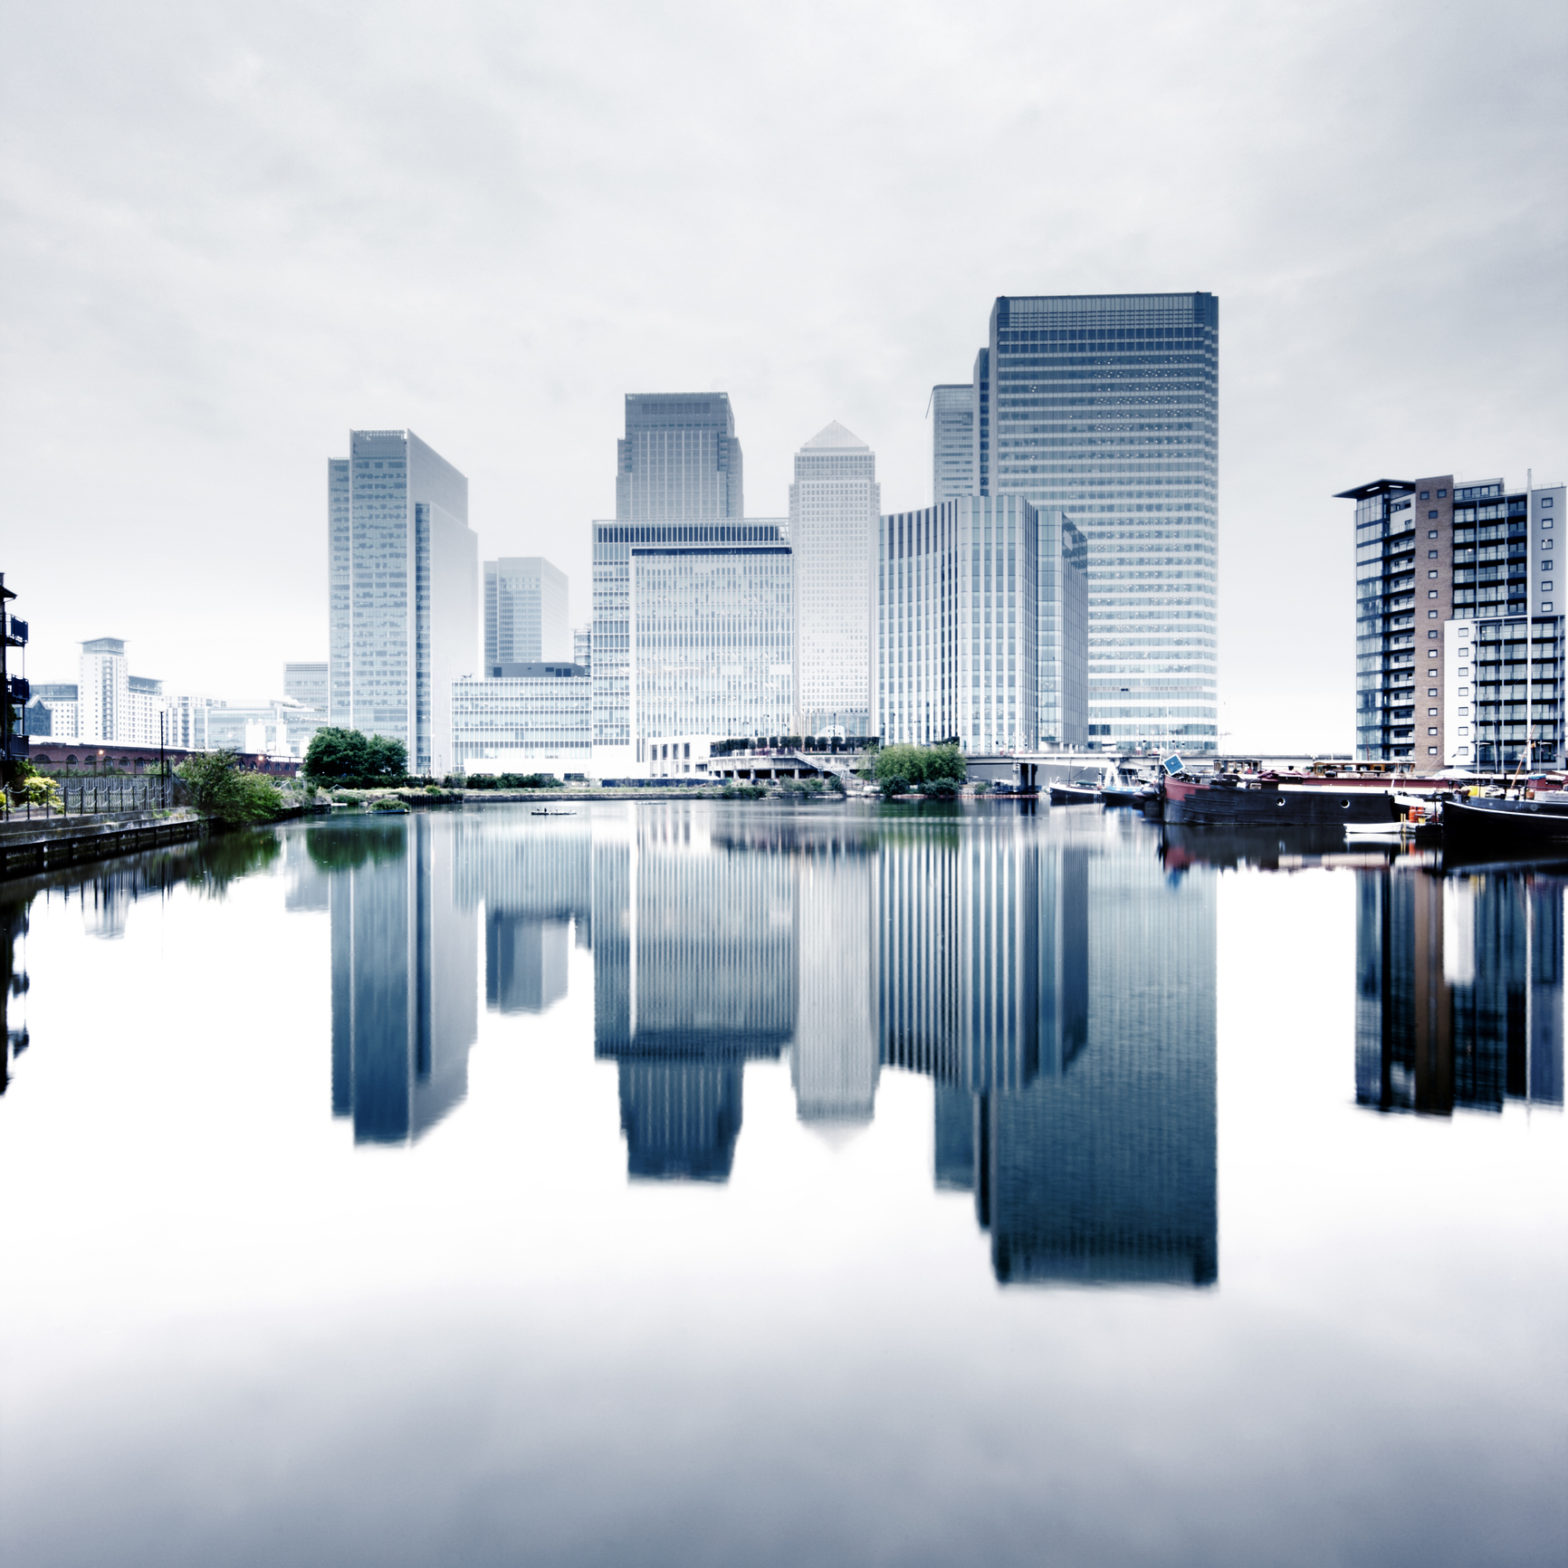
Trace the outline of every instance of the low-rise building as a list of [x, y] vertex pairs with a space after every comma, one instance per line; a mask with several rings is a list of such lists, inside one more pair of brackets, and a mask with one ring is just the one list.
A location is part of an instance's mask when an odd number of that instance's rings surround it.
[[461, 773], [586, 772], [592, 756], [592, 686], [587, 670], [575, 663], [492, 664], [483, 678], [462, 677], [454, 681], [452, 695], [454, 772]]

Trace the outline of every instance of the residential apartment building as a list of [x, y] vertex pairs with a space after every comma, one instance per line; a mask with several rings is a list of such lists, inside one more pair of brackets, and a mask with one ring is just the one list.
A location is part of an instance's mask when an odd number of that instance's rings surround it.
[[568, 581], [565, 574], [543, 557], [506, 557], [484, 563], [484, 667], [502, 663], [566, 662], [572, 658], [571, 637], [568, 621]]
[[[1218, 302], [1211, 293], [1131, 295], [998, 297], [992, 310], [988, 343], [977, 354], [970, 396], [973, 426], [972, 487], [980, 496], [1016, 495], [1070, 515], [1088, 543], [1089, 623], [1089, 742], [1115, 748], [1170, 742], [1189, 752], [1212, 750], [1217, 742], [1217, 504]], [[950, 460], [943, 484], [956, 483], [962, 469]], [[943, 441], [952, 442], [956, 416], [949, 414]], [[940, 388], [956, 405], [958, 388]]]
[[956, 741], [971, 753], [1032, 751], [1042, 743], [1040, 720], [1045, 713], [1054, 727], [1050, 744], [1083, 745], [1087, 726], [1088, 608], [1087, 549], [1083, 535], [1063, 513], [1036, 508], [1019, 496], [963, 497], [918, 511], [885, 515], [879, 525], [878, 600], [879, 731], [885, 744]]
[[590, 765], [592, 746], [591, 684], [587, 670], [573, 662], [532, 662], [491, 665], [482, 679], [462, 677], [453, 684], [453, 771], [460, 773], [537, 772], [585, 772]]
[[30, 736], [76, 739], [80, 737], [78, 696], [79, 688], [76, 683], [31, 683], [29, 701], [24, 714], [24, 731]]
[[872, 734], [876, 674], [871, 628], [875, 617], [874, 556], [881, 501], [873, 451], [853, 433], [834, 420], [796, 453], [790, 494], [789, 545], [793, 555], [796, 714], [789, 728], [808, 735], [866, 736]]
[[411, 772], [439, 775], [451, 771], [451, 695], [456, 677], [474, 673], [479, 657], [477, 540], [467, 524], [467, 478], [409, 430], [350, 431], [350, 457], [328, 461], [330, 656], [329, 722], [400, 740], [406, 744]]
[[[160, 714], [164, 705], [161, 680], [129, 674], [123, 639], [99, 638], [81, 643], [75, 717], [79, 739], [114, 744], [156, 746], [160, 740]], [[63, 733], [50, 720], [53, 733]]]
[[1510, 488], [1500, 479], [1464, 482], [1440, 475], [1412, 480], [1379, 479], [1338, 494], [1355, 502], [1357, 605], [1356, 755], [1359, 759], [1404, 762], [1421, 771], [1457, 766], [1507, 769], [1526, 758], [1539, 765], [1559, 765], [1564, 753], [1564, 594], [1556, 590], [1556, 523], [1564, 510], [1564, 486]]

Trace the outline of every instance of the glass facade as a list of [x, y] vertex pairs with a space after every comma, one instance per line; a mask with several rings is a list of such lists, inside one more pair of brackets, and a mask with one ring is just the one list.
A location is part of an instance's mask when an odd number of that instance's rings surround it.
[[532, 663], [487, 667], [487, 678], [460, 677], [452, 686], [454, 771], [462, 772], [585, 771], [592, 748], [591, 684], [584, 669], [572, 663]]
[[634, 546], [722, 546], [784, 544], [786, 528], [780, 519], [730, 523], [595, 523], [593, 554], [593, 630], [592, 663], [594, 740], [597, 747], [629, 748], [633, 740], [630, 709], [631, 628], [630, 623], [631, 552]]
[[790, 488], [789, 542], [794, 554], [796, 717], [790, 728], [800, 734], [871, 735], [874, 681], [870, 632], [873, 616], [872, 564], [880, 501], [873, 452], [857, 437], [834, 421], [796, 454], [794, 480]]
[[502, 558], [484, 563], [484, 664], [487, 668], [499, 662], [565, 661], [574, 657], [568, 620], [568, 581], [565, 574], [543, 557]]
[[451, 769], [451, 689], [457, 676], [472, 673], [478, 658], [478, 569], [476, 536], [467, 527], [467, 479], [410, 431], [354, 431], [349, 459], [329, 461], [328, 488], [331, 723], [404, 741], [411, 771], [443, 774]]
[[884, 743], [934, 744], [955, 739], [969, 753], [1024, 752], [1040, 745], [1039, 720], [1043, 710], [1070, 733], [1084, 726], [1082, 694], [1088, 657], [1086, 549], [1081, 533], [1057, 511], [1042, 512], [1019, 496], [961, 497], [926, 509], [883, 517], [879, 527], [878, 612], [879, 724]]
[[637, 741], [656, 736], [759, 737], [789, 734], [792, 719], [793, 579], [791, 549], [782, 543], [716, 546], [632, 546], [630, 564], [630, 615], [633, 671], [631, 731]]
[[975, 404], [972, 384], [935, 385], [931, 396], [933, 464], [933, 503], [977, 493], [975, 474]]
[[743, 463], [732, 410], [726, 393], [701, 394], [628, 394], [625, 399], [625, 436], [618, 443], [616, 520], [674, 522], [743, 517]]
[[1016, 494], [1068, 513], [1087, 538], [1089, 553], [1089, 740], [1118, 748], [1169, 743], [1191, 751], [1212, 750], [1217, 743], [1217, 494], [1218, 302], [1212, 294], [1201, 293], [998, 298], [992, 312], [989, 343], [975, 362], [976, 481], [981, 494]]

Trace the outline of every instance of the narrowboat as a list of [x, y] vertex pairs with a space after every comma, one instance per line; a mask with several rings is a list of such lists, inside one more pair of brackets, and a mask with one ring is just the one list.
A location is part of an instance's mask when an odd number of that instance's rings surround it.
[[1568, 841], [1568, 800], [1518, 799], [1478, 797], [1446, 800], [1441, 808], [1445, 843], [1526, 848], [1533, 845], [1547, 846]]
[[1390, 790], [1289, 785], [1270, 779], [1242, 779], [1221, 775], [1207, 781], [1176, 775], [1164, 780], [1164, 819], [1167, 823], [1227, 827], [1322, 827], [1395, 822], [1400, 808]]

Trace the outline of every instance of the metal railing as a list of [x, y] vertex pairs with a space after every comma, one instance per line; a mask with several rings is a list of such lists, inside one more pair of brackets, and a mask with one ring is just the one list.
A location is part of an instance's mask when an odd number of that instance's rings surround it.
[[181, 781], [173, 777], [100, 775], [96, 776], [57, 776], [51, 781], [57, 786], [58, 796], [37, 803], [31, 800], [23, 786], [12, 786], [4, 792], [4, 822], [52, 820], [72, 816], [107, 815], [134, 815], [171, 809], [185, 800]]

